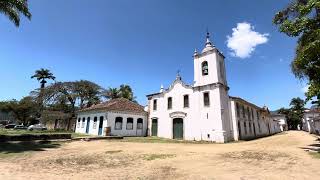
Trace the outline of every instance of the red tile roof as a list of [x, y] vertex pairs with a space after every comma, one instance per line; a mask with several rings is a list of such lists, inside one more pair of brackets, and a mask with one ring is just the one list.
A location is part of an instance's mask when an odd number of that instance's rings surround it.
[[91, 107], [80, 110], [79, 112], [83, 112], [99, 110], [108, 111], [118, 111], [122, 112], [141, 113], [147, 113], [144, 109], [144, 107], [127, 99], [123, 98], [119, 98], [117, 99], [113, 99], [106, 102], [91, 106]]

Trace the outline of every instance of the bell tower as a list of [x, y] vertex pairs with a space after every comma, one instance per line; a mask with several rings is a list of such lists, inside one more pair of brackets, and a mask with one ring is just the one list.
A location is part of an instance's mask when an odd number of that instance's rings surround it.
[[210, 35], [208, 31], [207, 33], [205, 46], [201, 53], [198, 53], [195, 49], [194, 56], [194, 85], [195, 87], [199, 86], [210, 85], [208, 84], [220, 83], [226, 86], [227, 86], [226, 78], [224, 61], [224, 57], [220, 51], [216, 48], [210, 40]]

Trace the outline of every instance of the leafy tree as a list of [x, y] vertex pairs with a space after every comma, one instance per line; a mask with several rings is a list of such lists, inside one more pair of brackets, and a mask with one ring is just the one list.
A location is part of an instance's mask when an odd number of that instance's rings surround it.
[[288, 126], [288, 128], [292, 130], [296, 130], [299, 124], [301, 128], [302, 126], [302, 120], [305, 108], [304, 109], [305, 102], [301, 99], [299, 97], [297, 98], [293, 98], [290, 103], [290, 107], [289, 109], [283, 108], [279, 109], [278, 112], [278, 113], [283, 114], [285, 115], [287, 120]]
[[41, 96], [46, 109], [60, 111], [66, 113], [70, 113], [70, 117], [68, 121], [67, 129], [69, 130], [71, 123], [72, 118], [75, 118], [76, 112], [79, 109], [89, 107], [100, 102], [100, 95], [103, 89], [98, 85], [92, 82], [84, 80], [79, 81], [71, 82], [57, 82], [48, 86], [41, 91], [36, 91], [33, 93], [35, 97]]
[[40, 70], [36, 70], [34, 75], [30, 77], [33, 78], [31, 79], [36, 78], [39, 82], [40, 80], [41, 88], [41, 89], [45, 88], [45, 84], [46, 84], [48, 79], [50, 79], [55, 80], [55, 76], [53, 76], [53, 75], [50, 71], [50, 70], [42, 68]]
[[120, 97], [125, 98], [131, 101], [135, 101], [135, 99], [132, 88], [128, 85], [122, 84], [121, 86], [120, 84], [119, 93]]
[[14, 100], [2, 102], [0, 104], [0, 110], [7, 112], [12, 112], [14, 116], [19, 122], [20, 123], [24, 123], [22, 124], [26, 125], [30, 124], [30, 122], [36, 119], [38, 106], [37, 102], [32, 97], [29, 96], [22, 98], [20, 101]]
[[296, 77], [300, 79], [304, 79], [308, 80], [309, 88], [306, 94], [308, 101], [315, 97], [318, 100], [311, 102], [319, 105], [320, 95], [320, 27], [320, 0], [294, 0], [288, 7], [281, 11], [276, 14], [273, 20], [273, 23], [279, 26], [279, 30], [284, 33], [291, 37], [298, 37], [298, 41], [296, 49], [296, 54], [294, 59], [291, 64], [291, 68]]
[[118, 88], [113, 88], [109, 87], [103, 94], [104, 97], [108, 99], [115, 99], [120, 97], [119, 91]]
[[92, 105], [100, 103], [100, 97], [103, 90], [103, 88], [95, 83], [86, 80], [82, 80], [80, 81], [76, 81], [75, 84], [75, 90], [78, 95], [79, 95], [80, 103], [80, 108], [83, 108], [92, 106]]
[[17, 27], [20, 25], [20, 14], [22, 14], [28, 18], [30, 21], [31, 17], [31, 13], [29, 11], [28, 4], [28, 0], [0, 0], [0, 13], [2, 13], [8, 17]]
[[124, 98], [125, 98], [131, 101], [133, 101], [135, 102], [136, 97], [134, 96], [132, 88], [128, 85], [123, 84], [118, 88], [110, 88], [103, 93], [105, 98], [109, 99]]

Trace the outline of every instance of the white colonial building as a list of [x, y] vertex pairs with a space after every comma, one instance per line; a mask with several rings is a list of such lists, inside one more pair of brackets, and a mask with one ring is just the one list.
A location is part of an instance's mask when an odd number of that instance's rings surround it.
[[270, 112], [265, 108], [261, 108], [240, 98], [230, 97], [228, 93], [229, 88], [227, 83], [225, 67], [224, 56], [209, 40], [209, 32], [207, 35], [205, 47], [200, 54], [196, 50], [194, 56], [194, 85], [186, 85], [178, 74], [175, 80], [167, 90], [161, 87], [160, 92], [148, 95], [148, 114], [149, 112], [148, 123], [149, 135], [167, 138], [191, 140], [201, 140], [217, 142], [225, 142], [242, 139], [250, 139], [270, 135], [281, 131], [279, 124], [270, 117]]
[[307, 132], [320, 135], [320, 109], [318, 108], [310, 108], [312, 109], [305, 110], [304, 115], [302, 121], [302, 130], [307, 131]]
[[89, 108], [84, 109], [78, 112], [75, 133], [85, 133], [93, 135], [106, 135], [105, 129], [108, 128], [110, 132], [109, 131], [108, 135], [113, 136], [147, 136], [147, 113], [144, 109], [144, 107], [138, 104], [123, 98], [118, 98], [120, 99], [115, 99], [99, 104], [93, 106]]

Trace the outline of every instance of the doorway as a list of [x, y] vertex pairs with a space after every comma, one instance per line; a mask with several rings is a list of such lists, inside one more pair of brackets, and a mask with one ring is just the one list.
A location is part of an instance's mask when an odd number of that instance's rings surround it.
[[177, 118], [173, 119], [173, 139], [183, 139], [183, 119], [181, 118]]
[[152, 123], [151, 134], [153, 136], [157, 136], [158, 128], [158, 119], [152, 119]]

